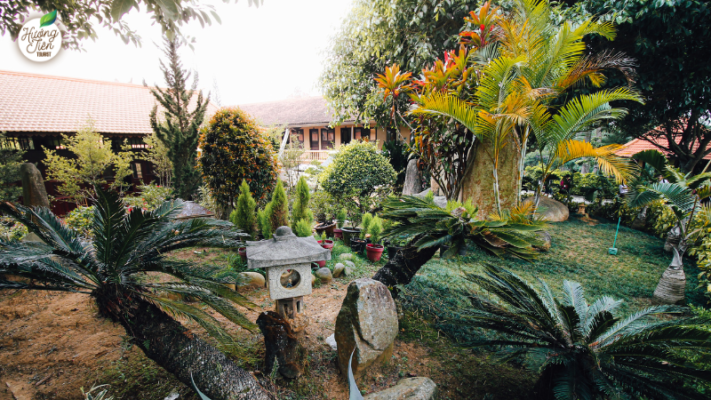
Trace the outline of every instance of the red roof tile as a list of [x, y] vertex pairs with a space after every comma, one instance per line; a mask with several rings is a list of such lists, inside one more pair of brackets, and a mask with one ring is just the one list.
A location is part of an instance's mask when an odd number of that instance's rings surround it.
[[[624, 145], [622, 149], [618, 150], [616, 154], [623, 157], [630, 157], [641, 151], [653, 149], [661, 152], [668, 156], [669, 152], [663, 151], [647, 140], [639, 139], [634, 139]], [[666, 137], [657, 137], [651, 140], [664, 147], [668, 147], [668, 142]], [[707, 160], [711, 159], [711, 154], [708, 154], [703, 158]], [[698, 147], [698, 143], [691, 149], [695, 152]], [[711, 148], [711, 143], [707, 148], [707, 149]]]
[[319, 96], [311, 97], [295, 98], [277, 101], [239, 105], [238, 107], [254, 117], [264, 125], [269, 126], [273, 125], [278, 126], [284, 125], [292, 127], [323, 125], [328, 125], [334, 118], [333, 113], [328, 109], [326, 101], [323, 97]]
[[[56, 132], [63, 133], [76, 132], [91, 116], [98, 132], [110, 134], [152, 134], [149, 119], [149, 115], [156, 101], [149, 88], [141, 85], [100, 81], [8, 71], [0, 71], [0, 131], [11, 132]], [[208, 116], [217, 110], [213, 103], [208, 106]]]

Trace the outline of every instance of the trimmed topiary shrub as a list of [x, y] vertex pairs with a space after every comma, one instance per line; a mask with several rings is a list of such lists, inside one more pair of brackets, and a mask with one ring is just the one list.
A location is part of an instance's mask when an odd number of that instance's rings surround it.
[[311, 223], [305, 219], [300, 219], [295, 226], [294, 233], [299, 237], [307, 237], [312, 235], [312, 230]]
[[261, 133], [257, 122], [250, 116], [238, 108], [222, 108], [211, 118], [208, 125], [201, 131], [200, 146], [202, 150], [199, 164], [202, 171], [204, 181], [209, 187], [221, 211], [230, 210], [239, 190], [240, 183], [244, 180], [248, 183], [253, 197], [258, 204], [264, 205], [276, 182], [279, 168], [270, 142]]
[[282, 182], [279, 179], [273, 193], [271, 201], [268, 208], [268, 217], [272, 232], [275, 232], [278, 227], [285, 226], [289, 226], [288, 215], [289, 215], [288, 208], [288, 202]]
[[340, 199], [357, 199], [362, 212], [370, 208], [373, 194], [380, 188], [389, 191], [396, 179], [396, 173], [387, 158], [377, 153], [375, 143], [353, 142], [347, 145], [342, 146], [334, 158], [333, 162], [329, 164], [320, 176], [320, 183], [325, 191], [335, 198]]
[[310, 192], [309, 188], [304, 177], [302, 175], [297, 184], [295, 190], [296, 198], [293, 205], [292, 214], [292, 229], [295, 230], [297, 225], [300, 221], [305, 220], [310, 225], [313, 220], [313, 213], [309, 208]]
[[271, 207], [271, 203], [268, 203], [263, 210], [259, 210], [257, 216], [260, 231], [264, 239], [268, 239], [272, 238], [271, 222], [270, 222], [269, 218]]

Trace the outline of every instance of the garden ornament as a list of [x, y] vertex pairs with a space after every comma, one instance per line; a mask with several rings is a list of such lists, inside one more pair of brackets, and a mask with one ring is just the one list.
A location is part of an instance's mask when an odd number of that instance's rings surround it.
[[311, 263], [331, 259], [330, 250], [322, 248], [312, 236], [304, 237], [297, 237], [288, 226], [283, 226], [278, 228], [273, 235], [273, 239], [256, 242], [247, 242], [246, 254], [249, 269], [266, 268], [268, 289], [271, 299], [276, 301], [278, 314], [288, 320], [294, 320], [298, 314], [303, 313], [303, 296], [312, 294], [311, 271]]

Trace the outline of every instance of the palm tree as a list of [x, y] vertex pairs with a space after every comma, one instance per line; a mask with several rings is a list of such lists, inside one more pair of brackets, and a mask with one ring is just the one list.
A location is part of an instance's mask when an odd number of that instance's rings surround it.
[[532, 207], [523, 206], [503, 213], [491, 215], [488, 220], [477, 220], [478, 209], [470, 204], [465, 204], [450, 211], [439, 207], [430, 201], [411, 196], [403, 196], [399, 198], [388, 198], [383, 203], [382, 217], [391, 221], [393, 225], [382, 233], [385, 238], [409, 238], [408, 245], [376, 272], [373, 278], [391, 287], [397, 284], [408, 284], [425, 262], [430, 260], [441, 246], [450, 246], [442, 255], [449, 258], [455, 255], [469, 243], [497, 256], [507, 255], [522, 259], [529, 259], [534, 257], [536, 253], [534, 247], [543, 244], [537, 234], [547, 225], [531, 216]]
[[471, 275], [466, 278], [499, 300], [495, 300], [479, 292], [471, 294], [472, 307], [464, 317], [464, 324], [493, 331], [499, 334], [494, 337], [478, 336], [470, 345], [498, 348], [507, 358], [524, 357], [541, 373], [535, 389], [537, 399], [705, 399], [709, 397], [685, 386], [684, 382], [694, 380], [711, 381], [711, 371], [698, 369], [689, 365], [681, 351], [711, 350], [711, 332], [708, 328], [710, 321], [701, 317], [650, 319], [654, 316], [685, 312], [685, 308], [674, 306], [654, 306], [625, 317], [617, 315], [615, 311], [623, 301], [604, 296], [589, 304], [585, 298], [582, 285], [565, 280], [561, 297], [556, 297], [546, 283], [539, 279], [540, 291], [513, 273], [493, 265], [484, 265], [484, 275]]
[[705, 215], [709, 215], [711, 211], [708, 206], [700, 207], [701, 201], [711, 197], [711, 173], [704, 173], [693, 176], [689, 174], [684, 174], [677, 168], [667, 165], [664, 156], [656, 150], [647, 150], [644, 154], [638, 153], [633, 158], [646, 162], [664, 176], [669, 182], [664, 181], [642, 184], [638, 184], [632, 188], [627, 198], [628, 205], [633, 208], [646, 207], [658, 201], [665, 205], [675, 216], [677, 223], [673, 230], [678, 232], [679, 241], [670, 241], [673, 253], [673, 258], [670, 264], [663, 274], [654, 293], [654, 301], [664, 304], [675, 304], [684, 302], [686, 281], [683, 265], [683, 258], [690, 243], [690, 239], [698, 233], [698, 229], [693, 229], [694, 216], [701, 211]]
[[[218, 220], [196, 219], [185, 221], [172, 221], [182, 206], [182, 201], [166, 202], [154, 211], [127, 211], [116, 194], [104, 192], [97, 188], [98, 200], [95, 206], [91, 241], [86, 242], [46, 208], [29, 208], [4, 202], [0, 206], [0, 211], [22, 223], [40, 238], [41, 242], [0, 241], [0, 289], [59, 291], [82, 293], [92, 297], [96, 302], [100, 314], [121, 324], [137, 346], [148, 356], [190, 387], [193, 374], [196, 386], [213, 399], [268, 399], [266, 394], [254, 378], [235, 364], [216, 348], [199, 339], [173, 317], [179, 317], [194, 321], [220, 341], [230, 338], [215, 318], [201, 308], [174, 297], [196, 299], [232, 322], [248, 329], [255, 326], [235, 308], [235, 304], [250, 306], [246, 299], [225, 286], [229, 277], [216, 278], [217, 268], [201, 267], [184, 260], [169, 260], [165, 256], [172, 251], [193, 247], [234, 248], [243, 234], [236, 231], [230, 223]], [[143, 276], [149, 272], [160, 273], [170, 279], [164, 282], [149, 282]]]

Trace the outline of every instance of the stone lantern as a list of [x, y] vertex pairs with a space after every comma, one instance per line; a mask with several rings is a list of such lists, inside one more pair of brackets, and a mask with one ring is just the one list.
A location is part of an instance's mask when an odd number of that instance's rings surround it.
[[246, 253], [249, 269], [266, 268], [268, 287], [271, 299], [276, 301], [276, 312], [285, 319], [293, 320], [304, 311], [303, 296], [312, 294], [311, 263], [317, 261], [330, 260], [331, 256], [330, 251], [321, 247], [313, 237], [297, 237], [288, 226], [282, 226], [277, 229], [272, 239], [256, 242], [248, 242]]

